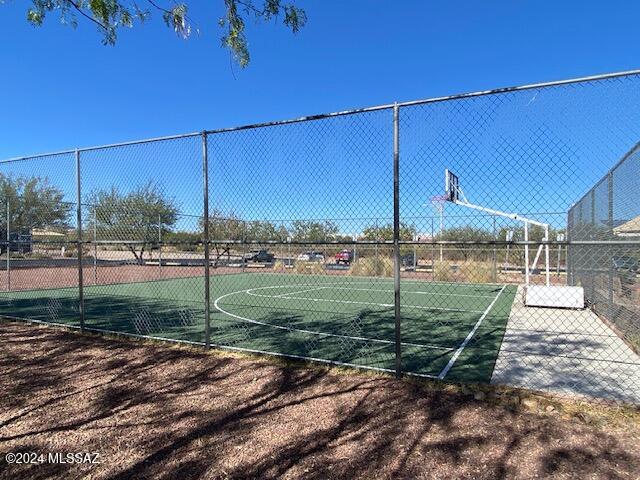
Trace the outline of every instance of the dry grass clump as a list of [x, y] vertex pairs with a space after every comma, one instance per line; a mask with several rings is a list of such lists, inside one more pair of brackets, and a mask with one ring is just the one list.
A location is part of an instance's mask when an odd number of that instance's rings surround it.
[[294, 266], [294, 272], [301, 274], [323, 274], [325, 270], [323, 263], [319, 262], [295, 261]]
[[438, 281], [448, 282], [454, 280], [454, 273], [449, 262], [445, 261], [436, 261], [433, 266], [433, 271], [434, 279]]
[[355, 276], [374, 276], [389, 277], [393, 276], [393, 262], [390, 258], [380, 257], [364, 257], [366, 258], [361, 258], [352, 264], [349, 274]]
[[489, 283], [494, 281], [493, 270], [491, 264], [483, 262], [473, 261], [465, 261], [458, 267], [458, 280], [460, 280], [472, 283]]

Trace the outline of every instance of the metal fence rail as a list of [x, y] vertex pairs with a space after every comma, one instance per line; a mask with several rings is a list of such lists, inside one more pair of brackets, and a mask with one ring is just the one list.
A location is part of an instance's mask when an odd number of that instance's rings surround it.
[[[640, 71], [616, 74], [452, 96], [274, 122], [81, 149], [0, 161], [0, 286], [0, 315], [85, 329], [193, 343], [458, 382], [491, 383], [640, 404], [640, 358], [638, 354], [638, 159], [635, 148], [577, 203], [572, 205], [640, 140]], [[524, 303], [533, 287], [547, 285], [557, 298], [571, 291], [561, 287], [582, 286], [589, 309], [538, 308]], [[453, 171], [460, 177], [460, 201], [446, 201], [444, 170]]]

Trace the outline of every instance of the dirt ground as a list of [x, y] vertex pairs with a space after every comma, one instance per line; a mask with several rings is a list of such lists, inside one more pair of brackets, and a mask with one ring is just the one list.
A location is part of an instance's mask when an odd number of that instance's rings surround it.
[[[640, 479], [640, 440], [638, 412], [598, 407], [601, 416], [558, 404], [533, 411], [523, 397], [518, 405], [496, 401], [500, 394], [490, 391], [484, 399], [470, 391], [388, 378], [384, 376], [288, 365], [265, 359], [244, 358], [230, 354], [72, 332], [62, 329], [0, 321], [0, 479], [88, 478], [138, 479], [243, 478], [575, 478]], [[63, 453], [99, 453], [97, 464], [59, 463], [8, 465], [5, 459], [8, 452]]]

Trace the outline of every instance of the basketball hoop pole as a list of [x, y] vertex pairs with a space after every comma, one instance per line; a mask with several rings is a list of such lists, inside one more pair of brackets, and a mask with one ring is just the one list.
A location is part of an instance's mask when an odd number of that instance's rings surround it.
[[[441, 241], [443, 236], [444, 228], [444, 207], [445, 209], [444, 203], [440, 205], [439, 217], [440, 215], [439, 222], [439, 234]], [[441, 243], [439, 251], [440, 261], [442, 264], [443, 260], [443, 247]]]
[[[477, 205], [464, 201], [453, 199], [455, 200], [448, 200], [455, 204], [494, 215], [503, 217], [522, 222], [524, 223], [525, 241], [528, 242], [529, 225], [536, 225], [544, 228], [545, 234], [543, 241], [547, 242], [549, 238], [549, 225], [517, 214], [505, 212]], [[529, 244], [525, 243], [525, 284], [529, 285], [530, 270], [529, 263]], [[546, 279], [546, 285], [550, 285], [549, 254], [549, 245], [545, 243], [546, 271], [545, 269]], [[532, 268], [535, 269], [540, 253], [542, 245], [540, 245]]]
[[[448, 200], [448, 196], [438, 195], [431, 198], [431, 202], [434, 207], [438, 210], [439, 218], [439, 232], [440, 240], [442, 240], [442, 236], [444, 231], [444, 213], [445, 205]], [[441, 264], [443, 261], [443, 245], [441, 244], [439, 248], [439, 256]]]

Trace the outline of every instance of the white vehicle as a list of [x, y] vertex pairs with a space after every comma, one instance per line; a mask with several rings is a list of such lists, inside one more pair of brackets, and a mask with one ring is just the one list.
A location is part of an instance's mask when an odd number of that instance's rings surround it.
[[325, 258], [323, 253], [318, 251], [308, 251], [304, 252], [297, 256], [297, 261], [316, 262], [324, 262]]

